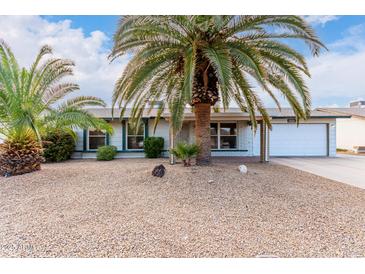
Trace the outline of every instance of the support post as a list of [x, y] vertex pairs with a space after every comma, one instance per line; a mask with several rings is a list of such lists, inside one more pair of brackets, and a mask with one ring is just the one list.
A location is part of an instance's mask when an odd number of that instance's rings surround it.
[[127, 120], [122, 120], [121, 124], [122, 122], [122, 150], [125, 151], [126, 149], [126, 126]]
[[169, 156], [170, 164], [173, 165], [177, 162], [176, 161], [175, 157], [171, 152], [171, 148], [172, 150], [175, 146], [175, 133], [173, 127], [170, 122], [169, 127], [169, 149], [170, 147]]
[[260, 162], [265, 163], [267, 163], [269, 160], [269, 131], [267, 126], [265, 122], [263, 121], [261, 121], [260, 126]]
[[109, 133], [106, 133], [106, 145], [110, 145], [110, 137]]
[[149, 119], [147, 118], [143, 118], [144, 130], [144, 138], [148, 138], [149, 136]]
[[85, 129], [83, 131], [83, 151], [86, 151], [87, 149], [87, 145], [88, 131], [89, 130]]

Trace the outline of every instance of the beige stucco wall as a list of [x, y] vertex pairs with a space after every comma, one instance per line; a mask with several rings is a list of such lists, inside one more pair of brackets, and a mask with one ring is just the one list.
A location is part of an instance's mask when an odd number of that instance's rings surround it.
[[337, 148], [353, 150], [354, 146], [365, 146], [365, 119], [357, 118], [358, 117], [353, 117], [349, 119], [337, 119]]

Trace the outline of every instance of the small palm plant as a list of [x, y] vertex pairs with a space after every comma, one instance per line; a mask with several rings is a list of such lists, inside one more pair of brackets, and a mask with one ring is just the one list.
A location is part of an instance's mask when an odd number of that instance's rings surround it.
[[185, 167], [191, 166], [191, 159], [196, 156], [199, 152], [199, 146], [195, 144], [179, 143], [178, 143], [175, 148], [171, 150], [171, 154], [172, 153], [178, 158], [182, 160]]
[[50, 58], [43, 61], [44, 57], [52, 53], [52, 49], [48, 46], [43, 46], [29, 69], [21, 68], [11, 50], [4, 41], [0, 41], [0, 136], [5, 136], [5, 142], [0, 145], [0, 175], [16, 175], [39, 170], [42, 160], [42, 138], [48, 131], [59, 130], [67, 131], [75, 136], [73, 129], [77, 127], [83, 128], [92, 127], [112, 132], [111, 126], [104, 121], [94, 117], [83, 108], [87, 106], [105, 106], [104, 102], [99, 98], [88, 96], [77, 97], [65, 100], [65, 96], [78, 89], [78, 85], [71, 83], [59, 82], [66, 76], [72, 75], [74, 63], [69, 60], [57, 58]]

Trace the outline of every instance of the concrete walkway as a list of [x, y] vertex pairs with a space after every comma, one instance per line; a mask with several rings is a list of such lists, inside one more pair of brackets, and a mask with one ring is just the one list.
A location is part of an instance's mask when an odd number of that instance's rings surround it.
[[275, 163], [284, 165], [308, 172], [314, 174], [334, 180], [361, 188], [365, 189], [365, 156], [343, 155], [339, 155], [336, 157], [331, 157], [327, 158], [317, 157], [289, 158], [271, 158], [271, 161]]

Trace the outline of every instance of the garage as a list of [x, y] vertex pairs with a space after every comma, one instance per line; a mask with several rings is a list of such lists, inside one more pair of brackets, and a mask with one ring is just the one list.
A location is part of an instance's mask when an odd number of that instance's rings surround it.
[[273, 124], [272, 130], [269, 137], [270, 151], [270, 156], [328, 156], [328, 141], [327, 124], [301, 124], [298, 126], [295, 124]]

